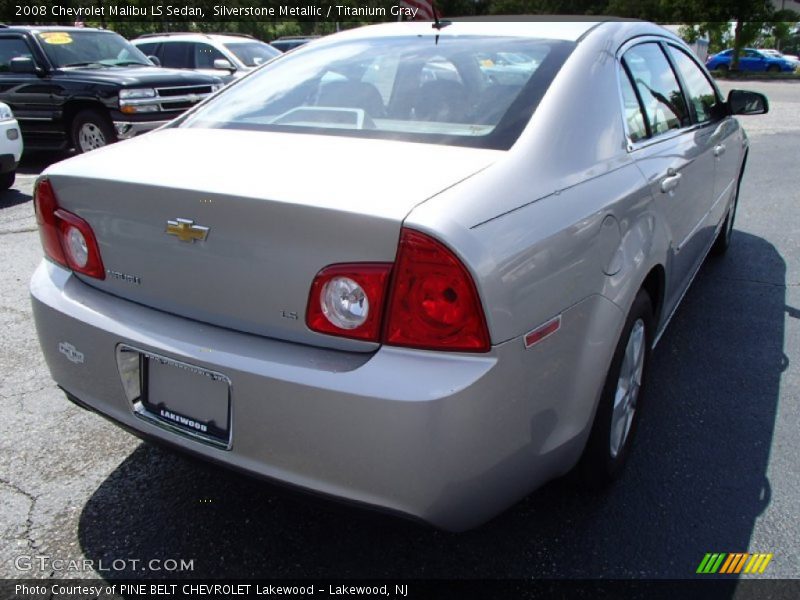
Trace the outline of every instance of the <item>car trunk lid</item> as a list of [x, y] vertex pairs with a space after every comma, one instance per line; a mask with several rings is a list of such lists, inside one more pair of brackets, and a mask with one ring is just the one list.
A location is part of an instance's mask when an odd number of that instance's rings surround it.
[[[482, 169], [497, 159], [498, 151], [332, 136], [223, 130], [167, 129], [64, 161], [46, 170], [62, 207], [88, 220], [96, 235], [107, 275], [104, 281], [81, 276], [86, 283], [123, 298], [195, 320], [260, 335], [345, 349], [370, 350], [375, 344], [337, 338], [309, 331], [304, 322], [310, 286], [316, 273], [327, 265], [348, 262], [393, 262], [402, 221], [414, 206]], [[202, 232], [207, 227], [206, 239], [192, 239], [190, 231]]]

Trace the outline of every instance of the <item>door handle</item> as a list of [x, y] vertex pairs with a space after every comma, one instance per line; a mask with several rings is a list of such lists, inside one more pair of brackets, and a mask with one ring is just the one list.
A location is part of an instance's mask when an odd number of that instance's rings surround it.
[[724, 154], [726, 150], [726, 146], [723, 144], [719, 144], [714, 147], [714, 157], [718, 157]]
[[661, 181], [661, 192], [666, 193], [670, 192], [676, 188], [680, 182], [681, 178], [681, 173], [672, 173], [665, 177]]

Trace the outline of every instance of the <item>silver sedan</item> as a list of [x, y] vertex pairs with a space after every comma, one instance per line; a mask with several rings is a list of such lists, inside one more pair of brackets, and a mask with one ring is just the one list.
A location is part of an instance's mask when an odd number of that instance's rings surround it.
[[765, 96], [734, 90], [726, 100], [687, 45], [666, 30], [643, 22], [381, 24], [323, 38], [266, 65], [159, 131], [50, 166], [36, 184], [35, 203], [46, 258], [32, 277], [31, 292], [39, 339], [53, 377], [70, 399], [141, 436], [252, 474], [460, 530], [479, 525], [550, 479], [576, 469], [590, 485], [603, 485], [618, 476], [630, 452], [644, 397], [650, 353], [708, 252], [723, 253], [729, 245], [749, 142], [734, 115], [767, 112]]

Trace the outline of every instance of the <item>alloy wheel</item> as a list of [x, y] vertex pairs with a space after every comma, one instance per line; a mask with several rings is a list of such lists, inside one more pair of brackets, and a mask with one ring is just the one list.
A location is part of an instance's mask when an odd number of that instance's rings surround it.
[[642, 382], [645, 354], [645, 327], [644, 322], [641, 318], [636, 320], [632, 328], [627, 342], [614, 397], [609, 443], [611, 456], [615, 458], [623, 448], [628, 437], [636, 410], [638, 397]]

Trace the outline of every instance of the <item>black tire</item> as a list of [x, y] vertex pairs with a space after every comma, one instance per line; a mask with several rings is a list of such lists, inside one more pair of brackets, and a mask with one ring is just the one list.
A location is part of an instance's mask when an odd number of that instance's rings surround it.
[[6, 190], [10, 188], [14, 184], [15, 180], [15, 171], [11, 171], [9, 172], [0, 174], [0, 191]]
[[780, 67], [776, 65], [771, 65], [767, 68], [767, 72], [773, 72], [771, 73], [779, 72], [781, 71]]
[[730, 70], [730, 66], [724, 62], [717, 67], [717, 70], [724, 72], [726, 72]]
[[[576, 469], [576, 473], [581, 484], [596, 489], [608, 485], [618, 477], [627, 461], [633, 442], [641, 413], [642, 403], [645, 393], [647, 374], [655, 327], [652, 303], [646, 290], [640, 290], [633, 303], [614, 353], [598, 405], [593, 425], [585, 449]], [[639, 381], [638, 392], [633, 399], [634, 408], [629, 425], [621, 437], [615, 453], [612, 437], [615, 401], [626, 352], [635, 327], [638, 332], [640, 325], [643, 329], [643, 347], [641, 375]]]
[[72, 121], [71, 130], [73, 144], [78, 153], [84, 153], [118, 141], [112, 124], [108, 116], [97, 110], [90, 109], [79, 112]]
[[710, 250], [711, 255], [721, 256], [726, 253], [731, 243], [732, 236], [738, 202], [741, 175], [740, 175], [734, 197], [725, 220]]

